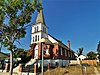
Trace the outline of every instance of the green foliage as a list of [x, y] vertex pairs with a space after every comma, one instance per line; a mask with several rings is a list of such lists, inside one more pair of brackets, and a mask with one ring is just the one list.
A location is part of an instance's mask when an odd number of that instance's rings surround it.
[[99, 56], [98, 57], [100, 62], [100, 40], [97, 47], [98, 54]]
[[77, 50], [78, 56], [82, 55], [83, 51], [83, 48], [79, 48], [79, 50]]
[[20, 41], [18, 40], [25, 37], [26, 31], [25, 31], [27, 26], [31, 21], [31, 16], [34, 12], [35, 10], [39, 10], [38, 11], [42, 8], [41, 4], [39, 0], [0, 0], [0, 43], [2, 43], [2, 45], [10, 50], [10, 75], [12, 75], [12, 67], [13, 63], [13, 59], [12, 55], [13, 57], [13, 52], [16, 48], [15, 42], [16, 42]]
[[87, 54], [88, 58], [86, 58], [92, 60], [96, 59], [97, 54], [95, 52], [91, 51], [88, 53]]
[[31, 57], [26, 50], [19, 48], [17, 48], [14, 52], [14, 53], [13, 57], [16, 58], [21, 58], [20, 64], [21, 63], [25, 63], [29, 61]]
[[97, 47], [98, 54], [100, 54], [100, 40]]
[[30, 55], [26, 52], [28, 51], [23, 50], [25, 49], [17, 48], [14, 52], [14, 58], [25, 58], [29, 56]]
[[2, 42], [4, 46], [5, 47], [6, 47], [11, 51], [14, 49], [15, 45], [14, 46], [15, 41], [19, 41], [18, 40], [25, 37], [26, 31], [25, 31], [28, 24], [29, 24], [31, 20], [31, 16], [34, 12], [35, 10], [39, 10], [43, 7], [41, 7], [41, 2], [40, 4], [39, 0], [0, 0], [0, 42]]

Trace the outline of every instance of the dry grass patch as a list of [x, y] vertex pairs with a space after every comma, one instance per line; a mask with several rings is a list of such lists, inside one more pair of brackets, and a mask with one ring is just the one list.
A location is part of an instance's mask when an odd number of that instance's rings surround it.
[[87, 67], [86, 68], [86, 73], [89, 75], [96, 75], [94, 71], [94, 66], [89, 66]]
[[[54, 69], [50, 69], [50, 70], [45, 72], [44, 75], [82, 75], [82, 67], [78, 65], [76, 66], [72, 66], [62, 67], [64, 68], [59, 67]], [[92, 66], [87, 66], [86, 68], [85, 75], [96, 75], [94, 72], [94, 67]]]
[[99, 66], [98, 64], [97, 69], [100, 73], [100, 65]]

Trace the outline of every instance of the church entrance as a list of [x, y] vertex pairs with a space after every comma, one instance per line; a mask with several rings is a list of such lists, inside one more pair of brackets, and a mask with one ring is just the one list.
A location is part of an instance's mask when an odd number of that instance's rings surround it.
[[34, 58], [38, 58], [38, 45], [36, 45], [34, 51]]

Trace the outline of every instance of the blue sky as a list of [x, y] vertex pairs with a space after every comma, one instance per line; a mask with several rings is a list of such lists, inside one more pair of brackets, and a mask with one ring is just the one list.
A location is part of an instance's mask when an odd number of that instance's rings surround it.
[[66, 44], [67, 44], [67, 40], [70, 40], [71, 42], [71, 47], [75, 52], [78, 48], [83, 47], [84, 49], [84, 54], [85, 54], [90, 51], [93, 50], [91, 51], [96, 51], [98, 41], [100, 40], [100, 1], [98, 0], [44, 0], [43, 3], [44, 12], [46, 24], [48, 25], [49, 29], [49, 33], [53, 35], [57, 38], [61, 40]]
[[[84, 54], [88, 53], [90, 50], [91, 52], [91, 50], [96, 52], [97, 46], [98, 41], [100, 41], [100, 1], [98, 0], [43, 0], [43, 10], [46, 24], [49, 28], [49, 34], [53, 35], [55, 37], [60, 40], [65, 44], [67, 45], [67, 41], [70, 40], [71, 42], [71, 48], [75, 51], [82, 47], [84, 48]], [[25, 38], [23, 39], [21, 39], [22, 46], [19, 46], [25, 49], [29, 49], [29, 47], [31, 40], [31, 27], [28, 27], [27, 32], [27, 34]], [[33, 23], [36, 17], [37, 13], [36, 12], [33, 16], [32, 22], [33, 20]], [[3, 51], [6, 52], [6, 50]]]

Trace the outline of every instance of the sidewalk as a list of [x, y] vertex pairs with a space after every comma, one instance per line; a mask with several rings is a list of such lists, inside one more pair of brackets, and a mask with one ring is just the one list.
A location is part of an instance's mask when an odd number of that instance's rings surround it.
[[[22, 74], [14, 73], [12, 74], [15, 75], [37, 75], [34, 73], [29, 73], [29, 74], [26, 72], [22, 72]], [[5, 73], [4, 71], [3, 73], [1, 69], [0, 71], [0, 75], [9, 75], [9, 72]]]
[[94, 67], [94, 72], [97, 74], [95, 75], [100, 75], [100, 74], [96, 67]]

